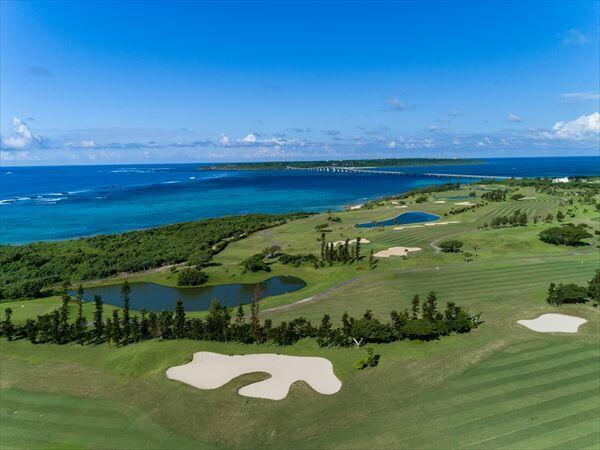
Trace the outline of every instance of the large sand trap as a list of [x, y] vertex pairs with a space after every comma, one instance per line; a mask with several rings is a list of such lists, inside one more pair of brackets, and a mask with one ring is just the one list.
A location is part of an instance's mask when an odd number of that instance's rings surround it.
[[443, 200], [438, 200], [436, 201], [432, 202], [435, 204], [444, 204], [447, 202]]
[[184, 365], [169, 368], [166, 373], [167, 378], [185, 383], [200, 389], [215, 389], [223, 386], [233, 379], [243, 374], [258, 372], [270, 373], [271, 377], [265, 380], [245, 386], [239, 389], [238, 393], [243, 396], [277, 400], [285, 399], [292, 384], [297, 381], [304, 381], [316, 391], [322, 394], [330, 395], [338, 392], [341, 388], [342, 383], [335, 375], [330, 361], [320, 357], [302, 357], [271, 354], [258, 354], [229, 356], [211, 352], [198, 352], [193, 355], [193, 361]]
[[413, 252], [420, 251], [422, 248], [414, 247], [390, 247], [390, 248], [378, 252], [373, 255], [376, 257], [382, 257], [386, 258], [392, 256], [406, 256], [409, 252]]
[[357, 210], [362, 208], [363, 204], [358, 204], [356, 205], [352, 205], [347, 208], [350, 210]]
[[[344, 245], [346, 241], [339, 240], [341, 241], [337, 241], [333, 242], [333, 245], [336, 246], [340, 245]], [[368, 239], [362, 238], [361, 239], [361, 244], [369, 244], [370, 242]], [[350, 241], [349, 239], [349, 244], [354, 244], [356, 241], [356, 239], [351, 239]]]
[[471, 202], [465, 201], [463, 202], [459, 202], [455, 203], [455, 205], [462, 206], [474, 206], [475, 204]]
[[519, 320], [516, 322], [536, 332], [553, 332], [576, 333], [581, 325], [587, 322], [585, 319], [577, 317], [562, 314], [548, 313], [549, 314], [544, 314], [533, 320]]

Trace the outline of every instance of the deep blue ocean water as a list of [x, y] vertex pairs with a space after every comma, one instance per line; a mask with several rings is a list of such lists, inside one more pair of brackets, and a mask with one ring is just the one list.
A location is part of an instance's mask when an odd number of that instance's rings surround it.
[[[189, 220], [255, 212], [269, 213], [301, 211], [319, 212], [359, 203], [381, 196], [404, 192], [410, 189], [436, 183], [446, 183], [447, 179], [412, 176], [351, 174], [338, 174], [296, 171], [241, 171], [206, 172], [197, 170], [198, 164], [167, 164], [163, 165], [68, 166], [58, 167], [0, 167], [0, 243], [22, 243], [43, 240], [54, 240], [118, 232]], [[567, 157], [563, 158], [521, 158], [489, 159], [483, 164], [401, 168], [397, 170], [415, 173], [425, 172], [506, 176], [545, 176], [600, 175], [600, 157]]]

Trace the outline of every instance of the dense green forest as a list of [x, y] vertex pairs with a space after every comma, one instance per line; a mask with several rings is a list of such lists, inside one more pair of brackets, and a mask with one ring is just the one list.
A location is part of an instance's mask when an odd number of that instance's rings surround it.
[[188, 262], [195, 265], [199, 262], [208, 263], [210, 257], [224, 249], [228, 243], [242, 238], [256, 231], [281, 224], [292, 218], [306, 217], [304, 213], [295, 214], [265, 215], [258, 214], [227, 217], [175, 224], [151, 229], [112, 235], [106, 235], [56, 242], [41, 242], [18, 246], [0, 246], [0, 299], [13, 299], [40, 296], [42, 290], [67, 279], [80, 281], [108, 277], [124, 272], [136, 272], [173, 264]]
[[414, 166], [445, 165], [479, 164], [484, 161], [471, 159], [448, 159], [438, 158], [434, 159], [422, 158], [385, 158], [383, 159], [345, 160], [302, 161], [241, 163], [225, 163], [199, 167], [198, 170], [284, 170], [290, 167], [295, 168], [334, 167], [391, 167]]

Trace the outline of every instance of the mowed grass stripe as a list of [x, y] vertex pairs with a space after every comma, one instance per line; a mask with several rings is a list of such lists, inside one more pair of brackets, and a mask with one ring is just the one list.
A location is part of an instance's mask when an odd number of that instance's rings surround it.
[[470, 371], [461, 378], [468, 380], [475, 378], [479, 380], [488, 377], [495, 377], [508, 374], [517, 373], [537, 367], [569, 362], [574, 359], [581, 360], [581, 358], [589, 358], [598, 360], [599, 354], [597, 349], [589, 349], [571, 350], [552, 355], [546, 355], [528, 360], [524, 360], [501, 366], [490, 368], [483, 365]]
[[520, 403], [541, 396], [554, 398], [557, 394], [576, 393], [582, 390], [593, 391], [600, 388], [597, 371], [592, 371], [581, 375], [549, 381], [545, 383], [516, 388], [512, 386], [507, 386], [507, 390], [497, 394], [493, 392], [475, 400], [461, 401], [464, 396], [449, 396], [442, 392], [438, 397], [432, 395], [429, 401], [420, 398], [419, 404], [422, 411], [415, 416], [411, 411], [410, 416], [413, 421], [429, 421], [446, 418], [455, 415], [457, 411], [463, 411], [460, 417], [471, 416], [478, 416], [482, 411], [493, 409], [510, 408], [512, 403]]
[[525, 382], [529, 380], [534, 380], [532, 384], [534, 384], [543, 378], [545, 380], [559, 379], [571, 375], [574, 370], [575, 374], [579, 371], [583, 371], [587, 369], [593, 370], [598, 368], [598, 358], [586, 358], [576, 359], [570, 362], [543, 368], [524, 373], [519, 373], [480, 382], [473, 382], [473, 383], [450, 388], [448, 392], [454, 395], [462, 395], [468, 393], [472, 395], [485, 390], [505, 385], [510, 383]]
[[[584, 410], [581, 417], [586, 419], [590, 418], [589, 414], [597, 411], [596, 402], [598, 398], [596, 389], [589, 389], [575, 394], [564, 395], [540, 402], [536, 402], [526, 406], [511, 408], [500, 412], [492, 405], [488, 408], [495, 413], [488, 415], [482, 415], [483, 411], [479, 409], [473, 414], [475, 418], [471, 418], [464, 422], [448, 426], [436, 426], [433, 434], [429, 429], [422, 434], [402, 441], [407, 444], [417, 446], [429, 443], [437, 443], [442, 444], [451, 435], [455, 445], [462, 446], [480, 444], [494, 438], [500, 434], [509, 433], [523, 423], [523, 419], [534, 417], [539, 422], [543, 423], [554, 420], [562, 421], [564, 417], [574, 414], [563, 414], [571, 408], [578, 411]], [[449, 421], [460, 422], [466, 414], [459, 414], [448, 417]], [[489, 448], [496, 448], [496, 445], [485, 445]]]
[[[513, 445], [522, 448], [519, 443], [525, 440], [529, 440], [534, 436], [543, 436], [549, 430], [561, 430], [577, 424], [583, 421], [587, 421], [594, 418], [597, 418], [600, 413], [600, 408], [594, 407], [589, 409], [565, 416], [562, 416], [551, 420], [526, 427], [509, 433], [502, 436], [476, 442], [466, 445], [469, 447], [481, 448], [482, 445], [487, 448], [501, 448], [506, 446]], [[595, 399], [600, 399], [597, 395]]]
[[[600, 431], [595, 431], [560, 443], [552, 446], [546, 447], [547, 450], [555, 450], [578, 449], [596, 449], [600, 447]], [[597, 428], [598, 426], [598, 422], [595, 417], [593, 420]]]
[[[600, 430], [600, 422], [594, 418], [579, 422], [567, 427], [554, 430], [548, 430], [543, 433], [539, 433], [532, 437], [517, 441], [500, 447], [505, 449], [542, 448], [546, 449], [551, 448], [572, 449], [581, 448], [586, 445], [584, 440], [579, 445], [573, 446], [574, 442], [583, 436], [593, 435], [594, 430]], [[596, 447], [600, 446], [600, 441], [596, 441]], [[588, 441], [587, 446], [591, 443]]]
[[[524, 361], [538, 360], [543, 360], [557, 356], [561, 356], [578, 350], [580, 346], [567, 342], [553, 344], [552, 346], [545, 343], [541, 345], [521, 348], [517, 354], [505, 351], [494, 355], [481, 363], [481, 366], [472, 367], [467, 370], [462, 378], [469, 378], [472, 373], [477, 373], [481, 370], [486, 370], [501, 368], [514, 365]], [[511, 362], [502, 362], [508, 358]], [[591, 349], [598, 350], [591, 346]]]

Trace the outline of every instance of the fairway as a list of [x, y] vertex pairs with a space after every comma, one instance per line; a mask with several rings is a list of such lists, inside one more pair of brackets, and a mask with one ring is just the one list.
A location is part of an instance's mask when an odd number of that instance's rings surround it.
[[[395, 230], [391, 227], [356, 228], [354, 224], [389, 218], [397, 208], [392, 204], [334, 214], [342, 220], [330, 222], [327, 241], [364, 238], [363, 255], [396, 246], [423, 248], [405, 257], [378, 258], [375, 268], [369, 268], [366, 257], [359, 262], [314, 268], [311, 264], [293, 267], [273, 262], [269, 275], [296, 275], [308, 284], [300, 291], [261, 299], [261, 320], [288, 321], [301, 315], [317, 324], [326, 313], [337, 323], [344, 312], [359, 317], [368, 308], [381, 320], [388, 321], [390, 311], [409, 309], [412, 296], [436, 290], [440, 307], [450, 300], [482, 316], [482, 326], [466, 334], [455, 334], [432, 342], [410, 341], [371, 345], [381, 357], [378, 367], [357, 371], [353, 363], [365, 353], [359, 348], [319, 347], [314, 340], [303, 340], [292, 346], [261, 345], [185, 340], [153, 340], [117, 348], [109, 345], [33, 345], [24, 341], [0, 342], [1, 375], [2, 448], [132, 448], [133, 444], [146, 448], [424, 448], [599, 449], [600, 383], [599, 315], [591, 304], [566, 305], [559, 309], [545, 303], [549, 282], [586, 284], [598, 267], [597, 236], [583, 247], [560, 247], [541, 242], [537, 235], [549, 225], [540, 223], [515, 228], [481, 229], [485, 222], [518, 209], [540, 216], [565, 206], [562, 199], [523, 188], [519, 191], [537, 199], [491, 203], [460, 214], [449, 214], [454, 204], [434, 202], [470, 192], [468, 187], [458, 191], [438, 193], [421, 205], [409, 200], [406, 210], [423, 210], [460, 223]], [[239, 396], [238, 389], [269, 377], [264, 373], [243, 374], [216, 390], [202, 390], [165, 378], [166, 369], [190, 363], [193, 352], [215, 352], [223, 355], [271, 353], [294, 356], [318, 356], [330, 360], [343, 388], [333, 395], [320, 395], [302, 381], [293, 384], [286, 398], [278, 401]], [[266, 273], [243, 273], [238, 262], [275, 244], [291, 255], [318, 251], [320, 233], [314, 227], [328, 221], [328, 214], [319, 214], [264, 230], [231, 244], [214, 258], [216, 265], [206, 268], [210, 284], [261, 281]], [[575, 334], [537, 333], [516, 322], [558, 312], [587, 320]], [[0, 305], [0, 310], [11, 305], [16, 323], [59, 307], [60, 299], [53, 297]], [[175, 286], [177, 274], [167, 270], [129, 276], [129, 281], [149, 281]], [[594, 213], [579, 205], [572, 207], [578, 221], [599, 229]], [[463, 253], [441, 253], [437, 244], [451, 238], [464, 242]], [[120, 282], [122, 278], [88, 283], [92, 285]], [[85, 304], [85, 314], [91, 318], [92, 305]], [[205, 311], [188, 313], [193, 317], [205, 317]], [[468, 262], [463, 254], [468, 251], [475, 255]], [[35, 422], [35, 432], [25, 431]]]

